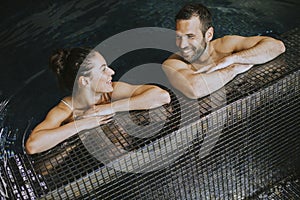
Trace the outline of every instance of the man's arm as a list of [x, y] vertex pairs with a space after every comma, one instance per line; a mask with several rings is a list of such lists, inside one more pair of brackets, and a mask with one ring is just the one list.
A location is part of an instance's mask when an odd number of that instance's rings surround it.
[[196, 73], [192, 70], [188, 68], [187, 64], [179, 60], [175, 59], [167, 59], [163, 64], [163, 69], [172, 85], [186, 96], [192, 99], [197, 99], [205, 96], [223, 87], [227, 83], [233, 79], [236, 75], [242, 73], [246, 71], [252, 67], [252, 65], [233, 65], [223, 69], [209, 73]]
[[232, 35], [230, 36], [225, 36], [217, 40], [214, 45], [214, 48], [218, 51], [225, 53], [232, 53], [232, 54], [221, 59], [215, 64], [216, 65], [212, 67], [206, 72], [211, 72], [220, 69], [224, 68], [233, 64], [244, 64], [249, 65], [261, 64], [269, 61], [275, 58], [279, 55], [285, 52], [285, 46], [283, 42], [279, 40], [269, 37], [261, 36], [245, 37]]

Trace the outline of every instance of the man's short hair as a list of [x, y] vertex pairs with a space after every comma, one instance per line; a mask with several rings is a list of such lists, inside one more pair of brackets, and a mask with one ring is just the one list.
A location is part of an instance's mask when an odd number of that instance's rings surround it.
[[199, 17], [199, 19], [202, 24], [202, 30], [201, 30], [203, 34], [212, 26], [212, 16], [208, 8], [203, 5], [199, 3], [189, 3], [180, 9], [175, 18], [175, 21], [180, 20], [188, 20], [194, 16]]

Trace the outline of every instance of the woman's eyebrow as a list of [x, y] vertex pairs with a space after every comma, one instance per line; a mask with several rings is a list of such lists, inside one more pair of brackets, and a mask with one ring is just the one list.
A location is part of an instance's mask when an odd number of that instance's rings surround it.
[[107, 64], [102, 64], [100, 67], [100, 68], [107, 67]]

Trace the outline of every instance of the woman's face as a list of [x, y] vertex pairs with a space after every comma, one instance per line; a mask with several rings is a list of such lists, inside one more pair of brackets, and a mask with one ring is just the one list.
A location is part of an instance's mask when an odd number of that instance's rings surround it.
[[115, 72], [110, 68], [108, 67], [106, 62], [104, 58], [97, 52], [96, 52], [95, 56], [91, 58], [91, 63], [93, 66], [90, 77], [91, 84], [91, 88], [94, 92], [101, 93], [106, 93], [111, 92], [113, 91], [112, 80], [112, 76], [113, 76]]

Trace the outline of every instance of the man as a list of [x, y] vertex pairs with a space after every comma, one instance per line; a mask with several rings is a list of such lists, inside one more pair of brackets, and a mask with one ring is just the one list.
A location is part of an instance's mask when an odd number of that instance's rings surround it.
[[176, 44], [179, 48], [179, 52], [169, 57], [163, 64], [163, 69], [167, 76], [171, 84], [189, 98], [194, 99], [203, 97], [221, 88], [227, 83], [232, 80], [235, 76], [248, 70], [255, 64], [261, 64], [270, 61], [285, 51], [285, 46], [281, 41], [268, 37], [261, 36], [245, 37], [234, 35], [229, 35], [218, 39], [212, 40], [214, 32], [212, 25], [212, 18], [208, 9], [201, 4], [191, 3], [186, 5], [180, 10], [176, 16]]

